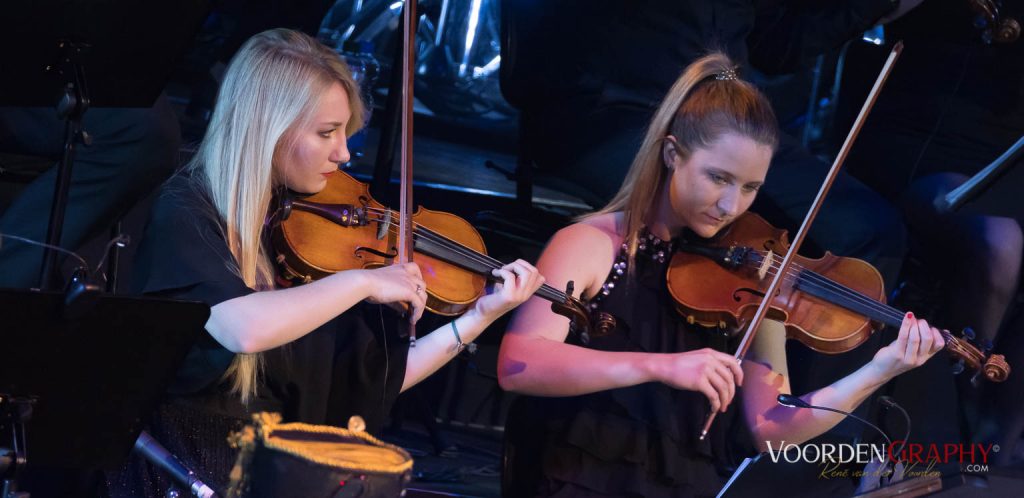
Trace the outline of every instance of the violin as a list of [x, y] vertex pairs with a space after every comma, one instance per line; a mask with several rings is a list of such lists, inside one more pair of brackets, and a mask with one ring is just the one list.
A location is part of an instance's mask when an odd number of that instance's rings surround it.
[[[668, 287], [680, 313], [690, 322], [705, 326], [735, 329], [745, 327], [763, 299], [770, 279], [776, 276], [781, 257], [788, 249], [787, 232], [772, 226], [760, 216], [748, 212], [738, 218], [709, 243], [684, 242], [673, 257], [668, 272]], [[797, 255], [770, 303], [767, 318], [785, 323], [788, 338], [795, 339], [818, 352], [836, 354], [852, 350], [868, 339], [871, 334], [886, 325], [899, 327], [905, 313], [886, 304], [882, 277], [874, 267], [862, 260], [826, 253], [822, 258], [813, 259]], [[946, 349], [965, 366], [994, 382], [1004, 382], [1011, 370], [1004, 357], [943, 330]]]
[[[279, 279], [283, 285], [302, 284], [343, 270], [375, 268], [392, 264], [399, 256], [397, 241], [399, 235], [398, 214], [372, 198], [367, 185], [339, 170], [329, 177], [325, 189], [311, 196], [299, 197], [289, 191], [281, 193], [271, 220], [271, 242], [275, 252]], [[454, 316], [466, 312], [484, 293], [487, 280], [493, 278], [491, 271], [503, 266], [502, 262], [488, 256], [481, 236], [467, 221], [453, 214], [419, 207], [412, 216], [412, 236], [413, 260], [420, 268], [426, 285], [427, 309], [441, 315]], [[614, 318], [605, 313], [592, 316], [585, 302], [572, 296], [572, 282], [564, 293], [544, 283], [534, 295], [549, 301], [554, 312], [569, 318], [571, 330], [585, 337], [592, 331], [596, 334], [608, 333], [615, 327]]]

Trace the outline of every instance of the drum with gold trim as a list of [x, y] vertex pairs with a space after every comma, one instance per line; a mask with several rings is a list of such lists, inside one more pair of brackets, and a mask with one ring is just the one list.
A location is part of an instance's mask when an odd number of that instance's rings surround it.
[[299, 423], [282, 423], [279, 414], [260, 413], [253, 416], [255, 424], [231, 436], [231, 443], [241, 450], [232, 473], [228, 497], [253, 498], [294, 496], [345, 497], [404, 497], [406, 484], [410, 481], [413, 462], [409, 454], [400, 447], [380, 441], [364, 431], [361, 418], [355, 417], [349, 423], [350, 429]]

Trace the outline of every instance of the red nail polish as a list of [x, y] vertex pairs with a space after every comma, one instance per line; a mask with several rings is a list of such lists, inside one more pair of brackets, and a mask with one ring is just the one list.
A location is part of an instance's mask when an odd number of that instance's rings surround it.
[[914, 317], [913, 313], [912, 312], [908, 312], [907, 314], [907, 318], [913, 319]]

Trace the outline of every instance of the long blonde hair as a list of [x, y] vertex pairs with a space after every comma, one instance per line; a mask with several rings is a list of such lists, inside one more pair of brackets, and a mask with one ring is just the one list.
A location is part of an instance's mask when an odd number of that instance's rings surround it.
[[696, 148], [707, 148], [725, 133], [734, 132], [775, 149], [778, 141], [778, 131], [776, 118], [767, 99], [756, 87], [736, 76], [736, 66], [725, 54], [716, 52], [700, 58], [687, 67], [668, 92], [656, 112], [620, 189], [605, 207], [585, 217], [623, 211], [625, 224], [625, 241], [630, 259], [636, 254], [639, 235], [656, 203], [663, 184], [670, 175], [663, 162], [662, 147], [667, 135], [674, 135], [684, 160]]
[[[204, 140], [189, 165], [194, 178], [209, 197], [234, 260], [231, 269], [252, 289], [265, 290], [274, 288], [273, 266], [261, 236], [272, 197], [275, 177], [273, 163], [276, 151], [289, 145], [291, 132], [306, 125], [323, 95], [333, 83], [340, 83], [348, 95], [351, 117], [346, 126], [346, 133], [349, 137], [364, 125], [364, 108], [358, 87], [347, 66], [335, 52], [303, 33], [284, 29], [273, 29], [253, 36], [240, 49], [229, 63]], [[246, 403], [255, 395], [263, 357], [258, 353], [236, 355], [225, 375], [231, 382], [232, 389]]]

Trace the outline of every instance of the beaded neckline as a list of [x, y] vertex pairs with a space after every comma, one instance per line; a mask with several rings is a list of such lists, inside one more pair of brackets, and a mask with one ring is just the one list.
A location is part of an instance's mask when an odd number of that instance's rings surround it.
[[[644, 228], [639, 235], [639, 241], [635, 258], [645, 257], [662, 265], [671, 254], [674, 246], [674, 241], [666, 241], [659, 238]], [[589, 307], [593, 310], [597, 309], [602, 301], [612, 292], [626, 273], [628, 266], [628, 244], [623, 243], [620, 247], [617, 257], [608, 276], [602, 286], [600, 291], [590, 300]]]

